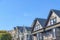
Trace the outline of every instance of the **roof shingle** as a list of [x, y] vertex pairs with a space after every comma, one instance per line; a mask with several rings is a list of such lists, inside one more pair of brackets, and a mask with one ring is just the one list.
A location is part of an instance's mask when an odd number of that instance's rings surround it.
[[[24, 31], [24, 27], [27, 31], [31, 31], [31, 27], [23, 26], [25, 27], [21, 26], [17, 26], [17, 29], [21, 31], [22, 32]], [[16, 30], [16, 27], [15, 28]]]
[[54, 11], [60, 18], [60, 10], [56, 10], [52, 9], [53, 13]]

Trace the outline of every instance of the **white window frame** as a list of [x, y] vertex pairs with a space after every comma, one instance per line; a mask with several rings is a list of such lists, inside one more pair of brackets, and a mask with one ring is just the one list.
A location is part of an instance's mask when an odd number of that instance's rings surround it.
[[53, 32], [53, 39], [56, 39], [56, 29], [54, 27]]
[[56, 19], [56, 17], [52, 19], [50, 19], [50, 25], [56, 24], [54, 22], [58, 21]]
[[37, 33], [37, 40], [43, 40], [43, 38], [42, 33]]
[[40, 25], [36, 25], [34, 29], [34, 31], [39, 30], [40, 29]]

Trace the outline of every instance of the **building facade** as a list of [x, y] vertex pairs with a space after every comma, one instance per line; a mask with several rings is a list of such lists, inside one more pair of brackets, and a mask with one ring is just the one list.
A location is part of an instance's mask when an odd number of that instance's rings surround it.
[[15, 40], [32, 40], [31, 29], [31, 27], [27, 27], [21, 26], [16, 26], [18, 27], [14, 27], [15, 33]]
[[33, 40], [60, 40], [60, 11], [58, 10], [53, 10], [55, 9], [51, 10], [50, 11], [47, 19], [36, 18], [32, 24], [32, 30], [31, 33], [32, 31]]

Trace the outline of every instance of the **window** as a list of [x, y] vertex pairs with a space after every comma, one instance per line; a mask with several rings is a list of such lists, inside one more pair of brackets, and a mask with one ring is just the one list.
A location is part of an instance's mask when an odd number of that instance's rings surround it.
[[56, 17], [52, 19], [50, 19], [50, 24], [52, 25], [56, 23]]
[[37, 26], [35, 26], [34, 31], [38, 30], [37, 29]]
[[56, 18], [54, 18], [53, 21], [53, 23], [56, 23]]
[[29, 35], [27, 35], [27, 40], [29, 40]]
[[51, 18], [50, 23], [51, 24], [53, 24], [53, 20]]
[[40, 35], [40, 40], [43, 40], [43, 36], [41, 32]]
[[37, 33], [37, 40], [39, 40], [39, 33]]
[[56, 32], [54, 28], [53, 31], [53, 38], [56, 39]]
[[43, 40], [43, 38], [42, 33], [37, 33], [37, 40]]
[[40, 29], [40, 25], [36, 25], [34, 29], [34, 31], [39, 30]]
[[28, 36], [27, 40], [32, 40], [33, 36], [32, 38], [32, 35], [28, 35]]
[[40, 25], [37, 25], [38, 29], [40, 29]]

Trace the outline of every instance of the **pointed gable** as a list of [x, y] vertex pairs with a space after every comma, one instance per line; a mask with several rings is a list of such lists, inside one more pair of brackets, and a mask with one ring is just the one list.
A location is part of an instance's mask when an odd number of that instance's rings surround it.
[[60, 17], [60, 10], [53, 10], [56, 14], [57, 15]]
[[[55, 19], [56, 20], [56, 23], [60, 22], [60, 11], [59, 10], [50, 10], [50, 13], [49, 12], [48, 18], [45, 26], [50, 26], [51, 25], [51, 22], [53, 22], [53, 21], [51, 21], [51, 19], [57, 18]], [[53, 24], [53, 23], [52, 24]]]
[[46, 20], [47, 19], [36, 18], [34, 21], [32, 28], [32, 31], [34, 31], [44, 28], [44, 27]]
[[15, 29], [13, 30], [17, 30], [22, 33], [24, 32], [31, 31], [32, 28], [28, 26], [18, 26], [13, 28]]
[[34, 31], [41, 29], [42, 27], [38, 20], [37, 19], [34, 29]]
[[46, 22], [46, 19], [40, 18], [38, 18], [38, 20], [42, 27], [46, 27], [44, 26]]

